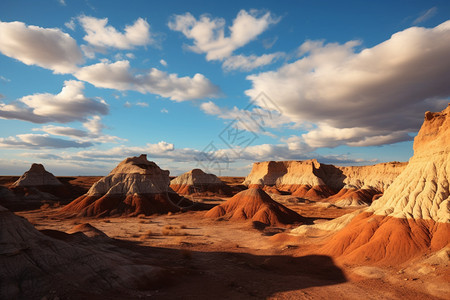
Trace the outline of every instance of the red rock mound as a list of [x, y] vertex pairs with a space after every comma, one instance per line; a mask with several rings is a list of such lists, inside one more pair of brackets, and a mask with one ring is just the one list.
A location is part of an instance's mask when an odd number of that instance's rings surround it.
[[230, 220], [250, 220], [268, 225], [280, 225], [289, 224], [297, 222], [301, 222], [305, 219], [298, 214], [275, 201], [265, 192], [263, 190], [256, 188], [250, 188], [239, 193], [220, 205], [217, 206], [208, 211], [205, 215], [206, 217], [215, 218], [223, 217]]
[[375, 199], [373, 198], [377, 195], [380, 195], [378, 191], [370, 188], [363, 188], [359, 189], [355, 187], [347, 186], [342, 188], [338, 193], [325, 199], [324, 201], [332, 203], [338, 206], [359, 206], [370, 205]]
[[160, 213], [175, 212], [181, 210], [171, 201], [171, 197], [180, 198], [169, 187], [169, 171], [162, 170], [153, 162], [148, 161], [145, 154], [138, 157], [128, 158], [121, 162], [111, 173], [94, 184], [86, 194], [76, 199], [65, 207], [61, 209], [61, 214], [83, 216], [94, 216], [98, 217], [118, 215], [122, 215], [135, 216], [141, 214], [150, 215], [156, 213]]
[[321, 249], [321, 253], [337, 257], [341, 260], [349, 263], [374, 262], [385, 264], [391, 264], [403, 262], [430, 251], [436, 251], [450, 245], [450, 192], [449, 188], [450, 154], [450, 104], [445, 110], [439, 113], [426, 112], [424, 123], [414, 141], [414, 154], [405, 170], [400, 174], [386, 191], [383, 196], [373, 203], [366, 211], [357, 216], [345, 227], [339, 232]]
[[232, 192], [231, 188], [220, 180], [216, 175], [212, 174], [208, 174], [204, 172], [200, 169], [194, 169], [175, 178], [171, 181], [170, 186], [176, 193], [183, 195], [193, 195], [191, 194], [206, 196], [220, 195], [227, 196], [231, 196]]

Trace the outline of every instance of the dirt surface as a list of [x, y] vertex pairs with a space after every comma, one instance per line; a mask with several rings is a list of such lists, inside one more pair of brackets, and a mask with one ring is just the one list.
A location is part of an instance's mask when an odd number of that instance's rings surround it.
[[[436, 268], [431, 274], [411, 274], [405, 271], [405, 266], [378, 267], [359, 265], [336, 265], [332, 257], [320, 255], [297, 255], [304, 249], [305, 253], [310, 253], [321, 241], [312, 237], [293, 240], [276, 239], [275, 233], [289, 232], [289, 228], [279, 227], [271, 227], [261, 230], [254, 229], [252, 222], [236, 222], [213, 220], [203, 218], [205, 211], [194, 211], [163, 215], [98, 219], [93, 218], [77, 219], [61, 219], [55, 217], [57, 210], [52, 208], [44, 210], [24, 211], [18, 214], [26, 218], [40, 230], [49, 229], [61, 231], [67, 231], [76, 225], [88, 223], [107, 234], [113, 240], [113, 244], [137, 259], [146, 257], [171, 271], [166, 283], [161, 288], [140, 292], [126, 297], [165, 299], [328, 299], [332, 298], [337, 299], [445, 299], [449, 275], [445, 269]], [[323, 203], [291, 203], [288, 196], [279, 200], [290, 208], [317, 222], [336, 217], [355, 209], [338, 209], [324, 206]], [[214, 199], [217, 204], [225, 200]], [[107, 295], [111, 299], [115, 295]]]
[[[109, 236], [111, 247], [137, 262], [147, 263], [165, 268], [169, 272], [158, 287], [145, 287], [130, 294], [108, 293], [96, 296], [81, 291], [76, 295], [49, 295], [48, 300], [57, 297], [61, 299], [259, 299], [445, 299], [450, 292], [450, 273], [448, 269], [439, 265], [424, 265], [414, 262], [395, 266], [381, 267], [370, 265], [346, 265], [337, 263], [333, 257], [314, 254], [314, 250], [324, 243], [327, 237], [312, 236], [298, 237], [287, 236], [292, 226], [256, 229], [252, 222], [231, 222], [204, 218], [205, 210], [191, 211], [173, 214], [131, 217], [66, 219], [57, 217], [58, 209], [45, 206], [36, 210], [25, 210], [15, 213], [26, 218], [42, 232], [67, 231], [80, 224], [88, 223]], [[354, 211], [359, 208], [339, 208], [328, 203], [309, 201], [287, 195], [272, 195], [273, 199], [302, 215], [309, 224], [323, 222]], [[101, 177], [57, 177], [64, 183], [79, 191], [86, 190]], [[212, 197], [208, 198], [189, 197], [200, 203], [196, 209], [205, 209], [224, 202], [227, 198]], [[243, 178], [220, 178], [231, 186], [240, 188]], [[1, 185], [8, 186], [19, 177], [3, 176], [0, 180]]]

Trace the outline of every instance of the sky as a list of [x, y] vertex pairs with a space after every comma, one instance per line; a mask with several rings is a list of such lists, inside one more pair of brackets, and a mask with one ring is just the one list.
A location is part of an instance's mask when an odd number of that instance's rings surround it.
[[176, 176], [197, 167], [217, 175], [246, 176], [255, 161], [316, 159], [320, 162], [338, 165], [365, 165], [391, 161], [407, 161], [413, 154], [413, 140], [421, 125], [425, 111], [441, 111], [450, 101], [450, 1], [445, 1], [219, 1], [139, 1], [49, 0], [36, 1], [4, 0], [0, 2], [0, 175], [19, 175], [29, 169], [31, 163], [43, 163], [48, 171], [60, 176], [107, 175], [120, 160], [142, 154]]

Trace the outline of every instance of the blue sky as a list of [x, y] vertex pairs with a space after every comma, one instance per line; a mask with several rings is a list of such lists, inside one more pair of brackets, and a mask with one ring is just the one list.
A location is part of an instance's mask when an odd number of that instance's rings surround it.
[[41, 162], [55, 175], [105, 175], [125, 157], [143, 153], [176, 176], [197, 166], [219, 175], [247, 175], [253, 161], [317, 159], [322, 162], [340, 165], [361, 165], [389, 161], [407, 161], [413, 154], [412, 141], [422, 122], [424, 112], [442, 110], [450, 100], [450, 3], [446, 1], [280, 1], [228, 1], [221, 3], [210, 1], [99, 1], [87, 0], [9, 1], [0, 2], [0, 175], [17, 175], [26, 171], [32, 162]]

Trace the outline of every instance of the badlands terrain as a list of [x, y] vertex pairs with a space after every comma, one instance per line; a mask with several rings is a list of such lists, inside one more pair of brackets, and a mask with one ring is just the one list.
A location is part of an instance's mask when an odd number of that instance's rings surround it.
[[391, 162], [368, 166], [344, 167], [322, 164], [316, 160], [256, 162], [247, 177], [220, 177], [194, 169], [175, 178], [144, 155], [124, 159], [106, 177], [56, 177], [42, 165], [34, 164], [22, 177], [0, 176], [0, 299], [318, 299], [448, 299], [450, 292], [450, 200], [449, 182], [450, 160], [450, 106], [442, 112], [427, 112], [422, 126], [414, 142], [414, 154], [409, 162]]

